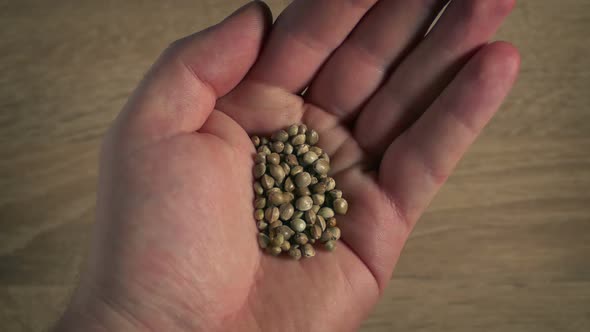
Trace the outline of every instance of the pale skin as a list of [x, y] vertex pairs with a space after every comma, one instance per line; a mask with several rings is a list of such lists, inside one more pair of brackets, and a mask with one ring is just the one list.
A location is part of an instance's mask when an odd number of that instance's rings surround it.
[[[488, 42], [513, 7], [514, 0], [454, 0], [428, 36], [422, 37], [445, 1], [357, 0], [295, 0], [272, 25], [268, 8], [259, 1], [248, 4], [218, 25], [173, 43], [147, 74], [107, 134], [102, 153], [95, 234], [88, 264], [69, 308], [57, 325], [56, 331], [354, 331], [373, 309], [387, 285], [402, 248], [418, 218], [481, 130], [499, 108], [516, 79], [520, 60], [516, 48], [507, 42]], [[319, 250], [315, 258], [296, 261], [272, 257], [258, 249], [253, 214], [252, 168], [254, 151], [249, 135], [266, 135], [297, 121], [307, 123], [321, 134], [320, 146], [332, 156], [332, 175], [350, 203], [349, 214], [338, 219], [343, 235], [334, 253]]]

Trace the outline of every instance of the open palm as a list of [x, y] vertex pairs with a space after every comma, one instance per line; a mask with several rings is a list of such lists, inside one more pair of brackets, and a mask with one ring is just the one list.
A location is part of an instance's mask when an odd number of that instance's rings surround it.
[[[258, 2], [247, 5], [219, 25], [174, 43], [154, 66], [130, 100], [106, 138], [103, 152], [95, 245], [75, 303], [107, 329], [123, 322], [139, 329], [182, 330], [346, 331], [356, 329], [378, 300], [413, 225], [468, 146], [499, 107], [516, 77], [519, 59], [517, 51], [507, 43], [485, 44], [514, 5], [512, 0], [454, 0], [433, 30], [423, 37], [445, 1], [358, 0], [354, 1], [302, 0], [293, 2], [272, 28], [267, 8]], [[301, 121], [320, 132], [320, 146], [332, 156], [332, 175], [350, 203], [349, 215], [338, 219], [344, 239], [334, 253], [319, 251], [315, 258], [293, 261], [268, 256], [258, 248], [252, 204], [252, 146], [248, 135], [263, 135]]]

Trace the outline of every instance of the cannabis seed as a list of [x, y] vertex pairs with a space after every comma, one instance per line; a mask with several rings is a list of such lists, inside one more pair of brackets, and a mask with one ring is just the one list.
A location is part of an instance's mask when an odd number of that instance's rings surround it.
[[306, 139], [305, 135], [301, 134], [298, 134], [291, 139], [291, 143], [293, 146], [297, 146], [301, 145], [305, 143], [305, 139]]
[[294, 237], [295, 242], [300, 245], [305, 245], [309, 240], [308, 236], [304, 233], [296, 233]]
[[282, 245], [285, 240], [284, 235], [280, 233], [277, 233], [271, 240], [271, 245], [274, 246], [278, 247]]
[[[302, 211], [307, 211], [311, 209], [313, 204], [311, 197], [307, 196], [303, 196], [297, 199], [295, 207], [299, 210]], [[321, 208], [320, 211], [321, 213]]]
[[268, 247], [270, 243], [270, 239], [267, 235], [263, 233], [259, 233], [258, 236], [258, 243], [261, 248], [264, 249]]
[[323, 194], [319, 194], [317, 193], [312, 195], [312, 198], [314, 205], [323, 205], [325, 201], [325, 195]]
[[261, 209], [256, 209], [254, 213], [254, 219], [258, 221], [263, 220], [265, 215], [263, 210]]
[[302, 232], [304, 231], [306, 227], [306, 222], [301, 219], [293, 219], [295, 220], [291, 220], [291, 226], [294, 231], [298, 232]]
[[255, 159], [255, 163], [260, 164], [258, 163], [265, 164], [266, 162], [266, 157], [267, 155], [263, 153], [260, 152], [256, 154]]
[[279, 130], [272, 135], [271, 138], [274, 141], [279, 141], [283, 143], [287, 141], [289, 137], [289, 134], [284, 130]]
[[324, 243], [324, 245], [325, 249], [329, 251], [333, 251], [336, 247], [336, 241], [330, 240]]
[[267, 222], [272, 223], [278, 220], [279, 218], [279, 209], [276, 207], [268, 207], [265, 211], [264, 218]]
[[307, 258], [315, 256], [315, 251], [312, 245], [308, 243], [302, 246], [302, 252], [303, 256]]
[[311, 129], [306, 132], [306, 143], [312, 145], [313, 145], [317, 144], [319, 140], [319, 136], [317, 132], [315, 130]]
[[278, 153], [272, 152], [274, 153], [270, 153], [267, 157], [267, 161], [269, 164], [278, 165], [279, 165], [280, 161], [280, 157]]
[[264, 175], [266, 171], [266, 165], [262, 163], [255, 165], [253, 170], [254, 176], [257, 180], [258, 179]]
[[275, 182], [274, 178], [268, 175], [269, 174], [264, 174], [261, 179], [260, 181], [263, 188], [266, 189], [270, 189], [274, 187]]
[[259, 137], [257, 136], [252, 136], [251, 139], [252, 142], [255, 147], [258, 147], [260, 145], [261, 141]]
[[346, 200], [342, 198], [339, 198], [333, 201], [333, 208], [335, 213], [342, 215], [346, 214], [348, 209], [348, 204]]
[[294, 136], [298, 134], [299, 129], [298, 125], [294, 124], [288, 127], [287, 131], [289, 135], [290, 136]]
[[260, 197], [255, 199], [254, 207], [257, 209], [262, 209], [266, 207], [266, 198], [262, 197]]
[[295, 178], [295, 185], [300, 188], [303, 188], [309, 186], [311, 182], [311, 176], [309, 173], [305, 172], [300, 172]]
[[316, 172], [317, 173], [321, 175], [323, 174], [327, 174], [329, 172], [330, 168], [329, 162], [328, 162], [324, 159], [318, 159], [314, 164], [314, 169]]
[[274, 141], [271, 146], [271, 150], [277, 153], [279, 153], [283, 152], [284, 148], [284, 143], [280, 141]]
[[279, 213], [279, 215], [281, 220], [287, 221], [291, 219], [294, 213], [294, 207], [292, 204], [288, 203], [283, 203], [279, 208], [280, 215]]
[[328, 219], [334, 217], [334, 212], [331, 208], [327, 207], [323, 207], [318, 211], [318, 215], [322, 216], [324, 219]]
[[297, 248], [293, 247], [291, 247], [291, 248], [289, 251], [289, 256], [295, 260], [300, 260], [302, 256], [301, 250]]

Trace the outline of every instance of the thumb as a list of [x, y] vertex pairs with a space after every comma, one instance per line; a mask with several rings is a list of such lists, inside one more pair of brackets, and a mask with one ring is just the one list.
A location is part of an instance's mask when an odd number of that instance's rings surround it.
[[131, 97], [116, 121], [113, 129], [115, 136], [125, 136], [115, 140], [130, 148], [136, 148], [175, 135], [199, 130], [212, 111], [218, 98], [226, 94], [242, 80], [257, 58], [266, 32], [272, 21], [270, 10], [263, 2], [253, 1], [239, 9], [219, 24], [197, 33], [173, 42], [163, 53], [147, 74]]

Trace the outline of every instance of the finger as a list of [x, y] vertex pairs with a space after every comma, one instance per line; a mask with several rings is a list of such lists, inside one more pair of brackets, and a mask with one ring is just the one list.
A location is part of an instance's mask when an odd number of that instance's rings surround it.
[[299, 92], [305, 88], [327, 58], [342, 42], [366, 12], [377, 0], [347, 0], [343, 1], [325, 0], [299, 0], [293, 2], [280, 16], [275, 24], [259, 60], [253, 68], [248, 78], [265, 84], [282, 88], [290, 92]]
[[177, 134], [198, 131], [213, 109], [217, 98], [224, 95], [236, 86], [244, 77], [255, 61], [266, 30], [270, 23], [268, 8], [259, 2], [253, 2], [243, 7], [219, 24], [203, 31], [174, 42], [160, 57], [148, 73], [128, 102], [115, 124], [115, 132], [125, 135], [124, 143], [133, 146], [141, 145]]
[[513, 8], [514, 0], [454, 0], [449, 6], [433, 29], [414, 51], [409, 55], [395, 71], [387, 82], [369, 102], [360, 115], [355, 128], [355, 134], [362, 147], [371, 154], [379, 156], [396, 136], [413, 123], [441, 92], [476, 49], [487, 43], [505, 18]]
[[377, 3], [362, 20], [347, 39], [330, 58], [313, 81], [306, 99], [310, 102], [340, 117], [352, 116], [368, 99], [382, 83], [387, 74], [399, 61], [426, 33], [428, 28], [447, 0], [415, 1], [385, 0]]
[[379, 179], [384, 189], [396, 204], [411, 227], [433, 197], [435, 193], [446, 179], [458, 161], [499, 107], [515, 81], [520, 63], [518, 51], [511, 44], [498, 42], [484, 47], [469, 62], [422, 117], [388, 147], [380, 166]]

